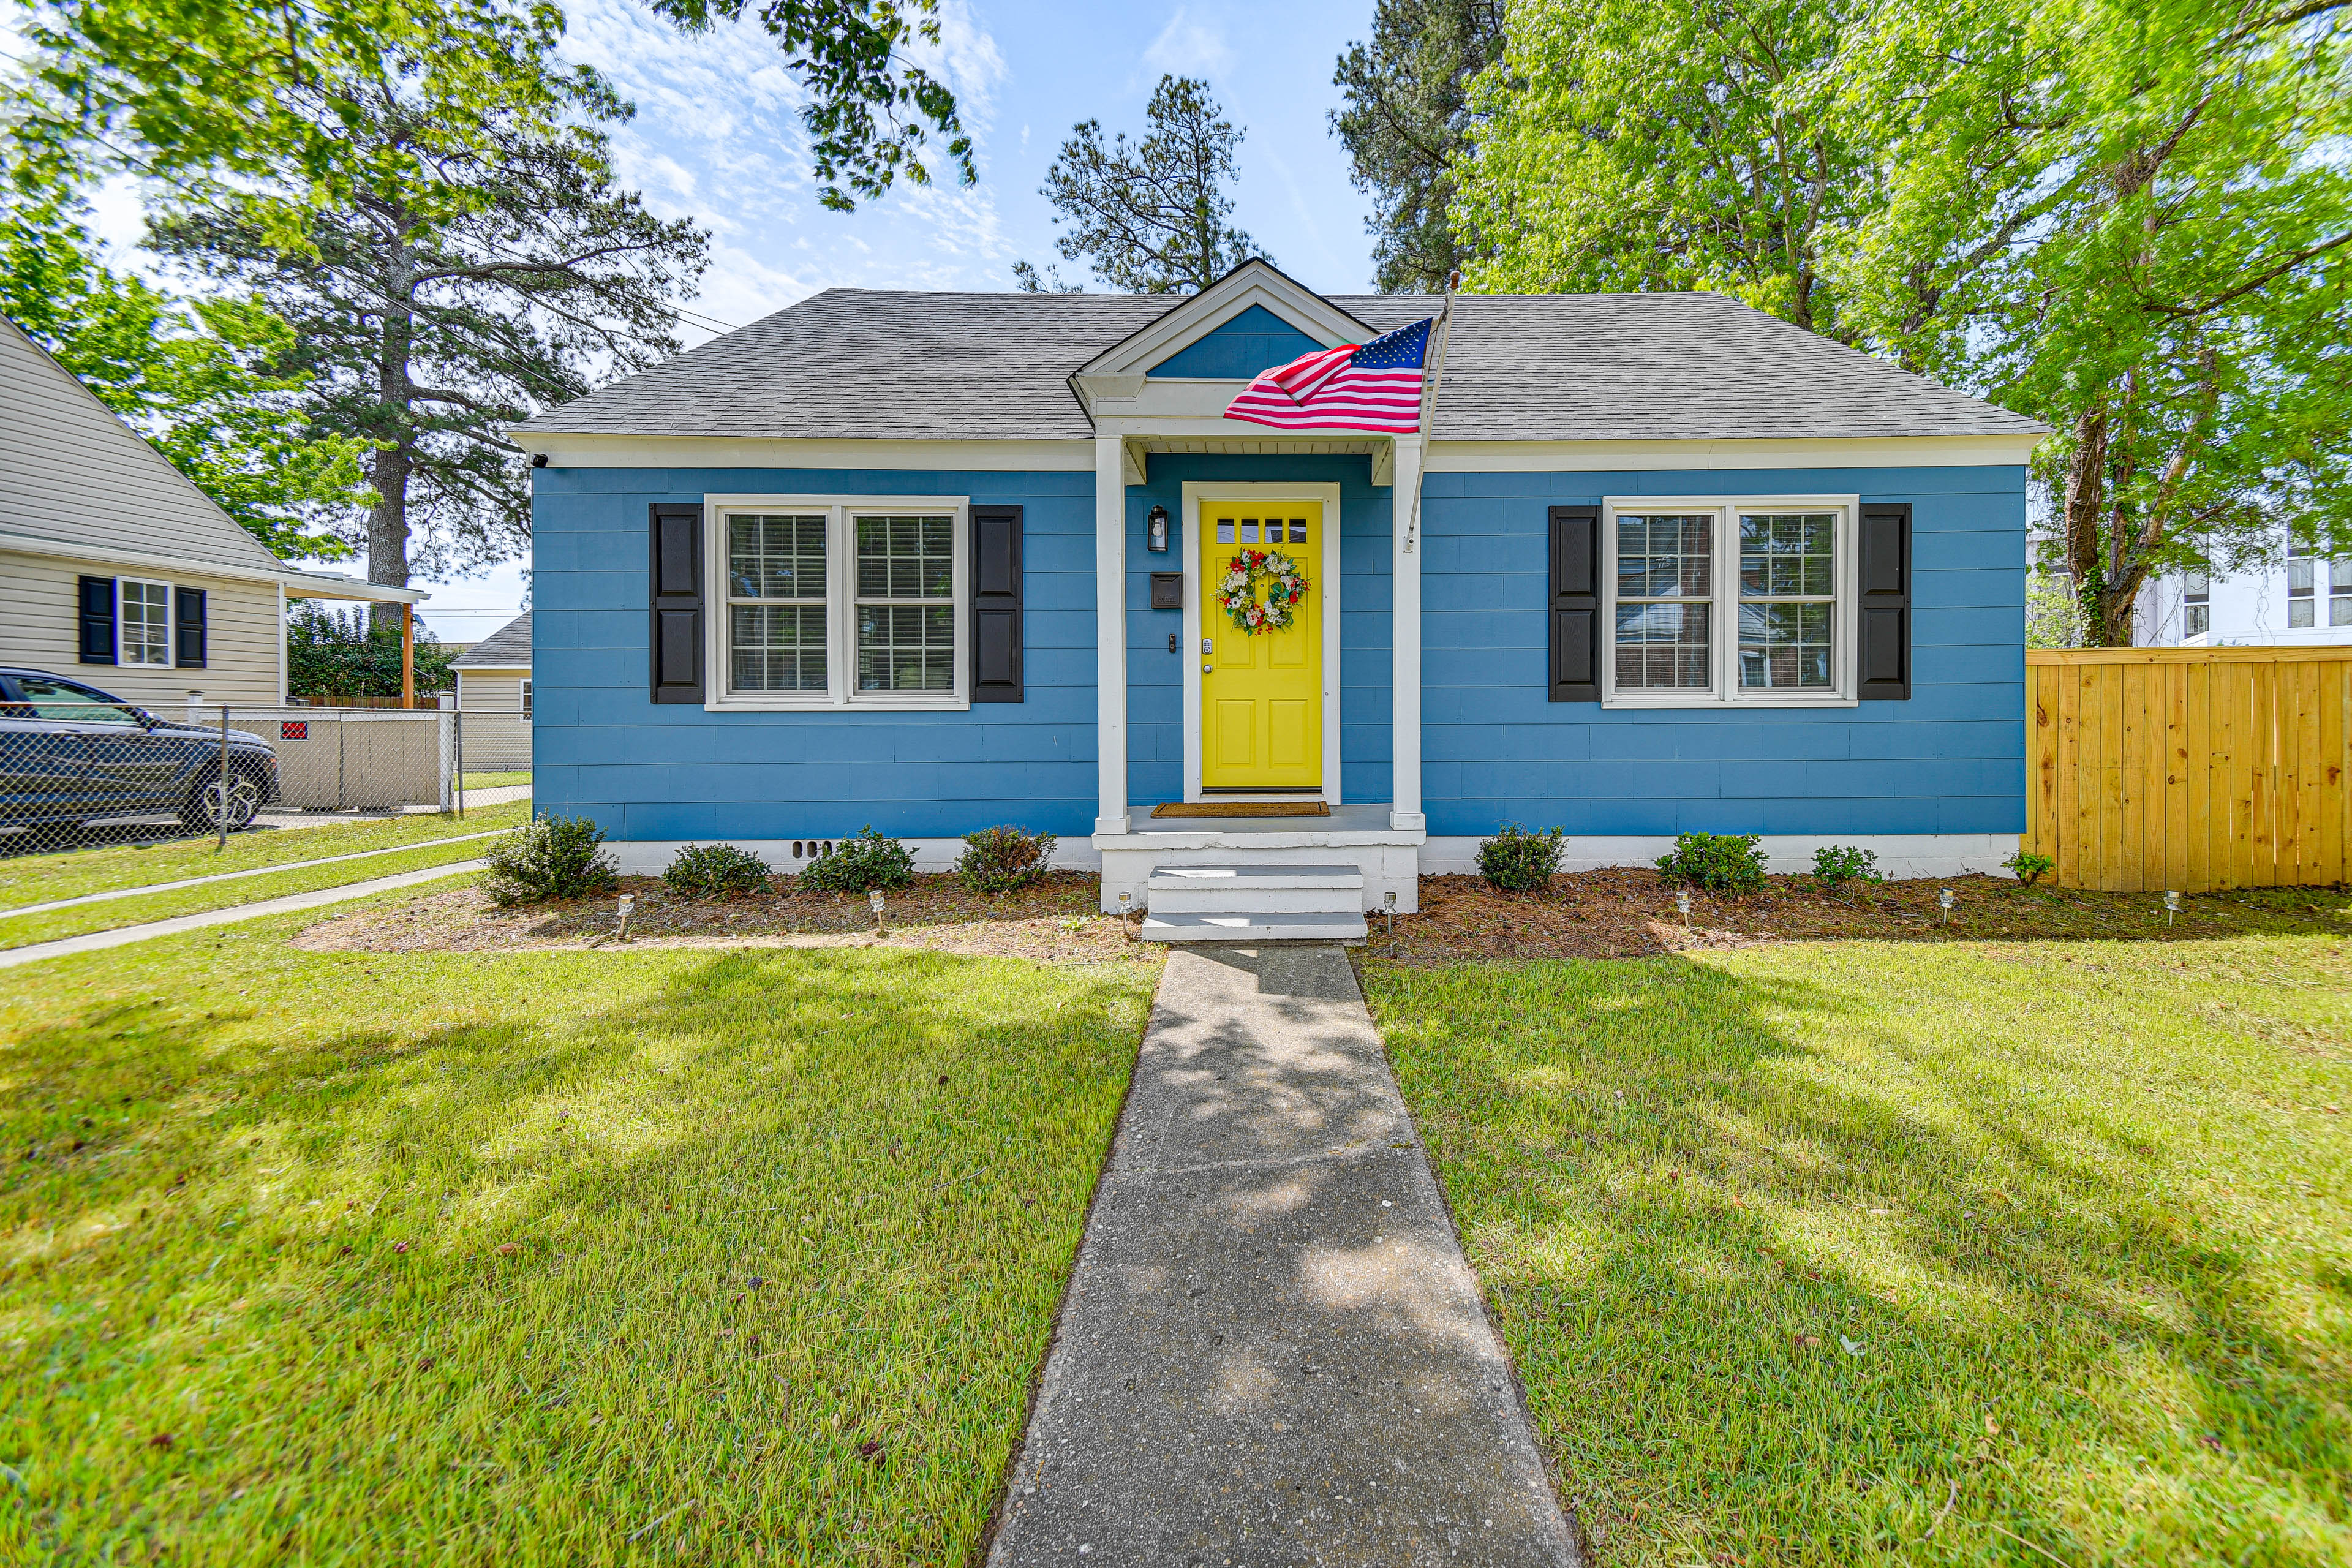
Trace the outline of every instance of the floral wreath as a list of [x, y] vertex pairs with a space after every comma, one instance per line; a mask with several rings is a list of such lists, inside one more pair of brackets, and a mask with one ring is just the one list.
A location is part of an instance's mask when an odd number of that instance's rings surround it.
[[[1217, 590], [1219, 601], [1236, 628], [1247, 635], [1285, 630], [1294, 624], [1296, 607], [1308, 593], [1309, 583], [1294, 561], [1280, 552], [1243, 550], [1232, 561]], [[1264, 600], [1257, 598], [1260, 583], [1267, 584]]]

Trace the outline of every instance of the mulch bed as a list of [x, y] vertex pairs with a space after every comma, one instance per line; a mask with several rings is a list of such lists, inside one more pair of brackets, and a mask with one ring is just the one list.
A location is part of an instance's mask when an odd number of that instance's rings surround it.
[[889, 946], [1065, 963], [1158, 962], [1160, 950], [1123, 937], [1119, 919], [1097, 910], [1098, 878], [1087, 873], [1055, 873], [1032, 888], [999, 896], [972, 893], [953, 875], [919, 875], [913, 886], [886, 894], [885, 931], [878, 939], [866, 895], [793, 889], [701, 900], [677, 895], [657, 878], [623, 877], [616, 890], [635, 895], [626, 941], [619, 939], [614, 895], [500, 910], [477, 889], [466, 888], [361, 910], [308, 928], [292, 943], [304, 951], [478, 952], [760, 946]]
[[[2352, 900], [2324, 889], [2261, 889], [2189, 896], [2169, 927], [2158, 895], [2035, 888], [1992, 877], [1857, 884], [1830, 894], [1806, 876], [1771, 877], [1763, 891], [1737, 897], [1694, 890], [1688, 927], [1676, 913], [1673, 887], [1652, 869], [1612, 868], [1557, 876], [1547, 892], [1507, 895], [1472, 876], [1423, 878], [1421, 913], [1397, 917], [1392, 938], [1379, 912], [1370, 916], [1370, 955], [1423, 967], [1480, 959], [1629, 958], [1790, 940], [2198, 939], [2260, 932], [2352, 934]], [[307, 951], [491, 952], [671, 947], [887, 945], [1061, 963], [1157, 962], [1161, 949], [1123, 935], [1118, 917], [1098, 913], [1097, 877], [1065, 871], [1017, 894], [976, 895], [951, 875], [927, 875], [887, 896], [885, 933], [877, 938], [865, 896], [792, 889], [715, 900], [684, 899], [656, 878], [623, 878], [619, 889], [636, 896], [626, 943], [618, 940], [613, 896], [501, 910], [472, 887], [359, 910], [304, 930], [293, 944]], [[1956, 895], [1948, 924], [1937, 899], [1946, 886]]]
[[[1507, 895], [1467, 875], [1423, 879], [1420, 914], [1398, 917], [1392, 942], [1377, 913], [1370, 918], [1372, 955], [1423, 967], [1475, 959], [1626, 958], [1792, 940], [2105, 939], [2199, 939], [2258, 932], [2352, 934], [2352, 900], [2325, 889], [2263, 889], [2187, 896], [2176, 921], [2168, 928], [2160, 894], [2094, 892], [2029, 886], [1987, 876], [1853, 885], [1832, 895], [1804, 875], [1768, 878], [1766, 889], [1749, 895], [1722, 895], [1694, 889], [1687, 929], [1676, 910], [1674, 887], [1653, 869], [1611, 868], [1557, 876], [1547, 892]], [[1948, 925], [1937, 901], [1944, 887], [1956, 896]]]

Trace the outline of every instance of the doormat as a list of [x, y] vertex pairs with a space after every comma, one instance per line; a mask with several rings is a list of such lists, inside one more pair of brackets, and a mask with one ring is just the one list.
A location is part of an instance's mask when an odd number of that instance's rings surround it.
[[1153, 818], [1327, 817], [1330, 815], [1328, 804], [1321, 801], [1287, 801], [1280, 802], [1204, 802], [1162, 803], [1155, 805], [1150, 814]]

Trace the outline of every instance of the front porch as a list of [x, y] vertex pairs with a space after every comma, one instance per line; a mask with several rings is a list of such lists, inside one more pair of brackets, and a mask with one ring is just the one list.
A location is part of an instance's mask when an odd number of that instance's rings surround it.
[[[1418, 911], [1419, 848], [1427, 836], [1420, 826], [1398, 827], [1385, 803], [1331, 806], [1329, 817], [1239, 817], [1209, 820], [1140, 816], [1126, 833], [1095, 835], [1092, 841], [1101, 857], [1103, 909], [1149, 910], [1157, 918], [1179, 914], [1211, 917], [1229, 922], [1196, 935], [1146, 929], [1147, 940], [1362, 940], [1364, 914], [1391, 907], [1400, 914]], [[1265, 916], [1331, 916], [1306, 930], [1297, 920], [1265, 920]], [[1255, 925], [1233, 926], [1235, 918], [1249, 918]]]

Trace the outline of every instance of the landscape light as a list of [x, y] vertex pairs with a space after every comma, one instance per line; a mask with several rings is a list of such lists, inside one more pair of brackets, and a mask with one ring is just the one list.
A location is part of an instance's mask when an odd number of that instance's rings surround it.
[[1685, 888], [1675, 891], [1675, 905], [1684, 923], [1687, 928], [1691, 906], [1691, 895]]
[[635, 904], [635, 895], [625, 893], [620, 895], [617, 901], [618, 938], [625, 940], [627, 924]]
[[878, 932], [884, 931], [884, 910], [885, 896], [880, 889], [869, 889], [868, 901], [876, 921], [876, 928]]
[[2180, 908], [2181, 894], [2177, 890], [2166, 890], [2163, 896], [2164, 906], [2167, 911], [2168, 927], [2173, 924], [2174, 919]]
[[1949, 914], [1954, 906], [1954, 892], [1950, 888], [1939, 889], [1938, 903], [1942, 912], [1943, 924], [1948, 925]]

